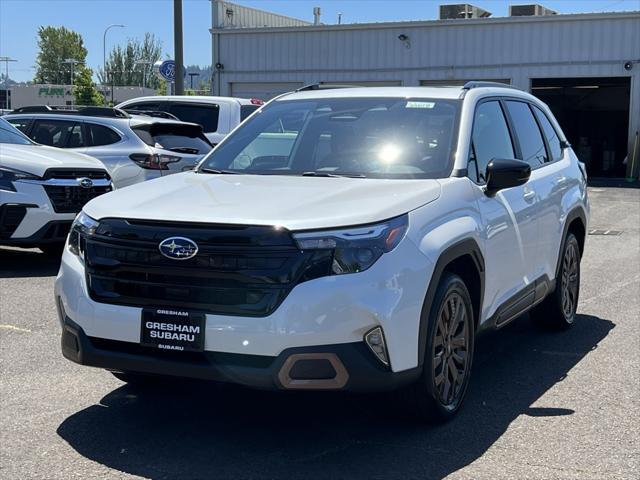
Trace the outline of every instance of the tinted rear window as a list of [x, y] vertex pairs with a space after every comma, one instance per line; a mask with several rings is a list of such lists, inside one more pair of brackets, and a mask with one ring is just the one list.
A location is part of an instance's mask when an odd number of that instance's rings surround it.
[[241, 105], [240, 118], [241, 122], [245, 119], [261, 106], [259, 105]]
[[132, 129], [140, 139], [148, 145], [157, 148], [174, 151], [182, 153], [199, 154], [203, 154], [207, 153], [213, 148], [204, 136], [200, 128], [188, 125], [174, 124], [167, 123], [165, 124], [147, 124], [134, 127]]
[[175, 116], [181, 121], [199, 124], [203, 127], [204, 132], [216, 132], [218, 127], [219, 107], [218, 105], [191, 104], [171, 103], [167, 111]]

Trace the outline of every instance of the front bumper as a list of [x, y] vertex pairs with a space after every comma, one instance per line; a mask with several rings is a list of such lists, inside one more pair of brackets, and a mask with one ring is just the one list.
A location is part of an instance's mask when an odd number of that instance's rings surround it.
[[[413, 382], [420, 376], [419, 367], [393, 373], [378, 362], [363, 342], [291, 348], [285, 350], [275, 357], [215, 352], [189, 353], [160, 351], [143, 347], [136, 344], [88, 337], [80, 326], [65, 316], [61, 341], [63, 355], [74, 363], [117, 371], [174, 376], [232, 383], [265, 390], [298, 390], [305, 389], [365, 392], [393, 390]], [[331, 358], [331, 367], [327, 361], [321, 360]]]
[[[282, 355], [295, 349], [310, 353], [331, 345], [331, 352], [343, 345], [359, 344], [374, 363], [378, 361], [363, 342], [364, 335], [376, 327], [382, 327], [391, 367], [379, 367], [397, 373], [417, 368], [419, 352], [418, 344], [421, 310], [434, 266], [410, 239], [405, 238], [394, 251], [384, 255], [368, 270], [355, 274], [322, 277], [298, 284], [273, 313], [264, 317], [250, 317], [216, 314], [206, 314], [204, 355], [236, 354], [243, 358], [264, 357], [282, 360]], [[55, 285], [55, 297], [68, 317], [79, 326], [92, 346], [97, 348], [102, 341], [114, 341], [128, 347], [138, 347], [140, 340], [142, 308], [96, 302], [89, 296], [83, 262], [66, 249]], [[117, 369], [125, 367], [101, 362], [98, 366]], [[156, 306], [171, 308], [170, 304]], [[169, 372], [174, 368], [166, 365]], [[100, 339], [97, 343], [90, 339]]]

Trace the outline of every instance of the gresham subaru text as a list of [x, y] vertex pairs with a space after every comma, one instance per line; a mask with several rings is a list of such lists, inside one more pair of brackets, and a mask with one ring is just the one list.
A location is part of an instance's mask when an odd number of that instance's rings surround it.
[[529, 309], [534, 319], [551, 328], [565, 329], [574, 323], [579, 290], [580, 268], [589, 211], [585, 171], [546, 105], [527, 93], [497, 84], [473, 82], [462, 87], [308, 88], [276, 98], [253, 114], [202, 160], [197, 169], [111, 192], [89, 202], [75, 220], [54, 289], [62, 328], [63, 356], [80, 364], [104, 368], [127, 382], [167, 380], [171, 375], [230, 382], [263, 389], [307, 389], [365, 391], [399, 390], [417, 417], [440, 422], [453, 416], [461, 406], [470, 377], [476, 333], [502, 327]]

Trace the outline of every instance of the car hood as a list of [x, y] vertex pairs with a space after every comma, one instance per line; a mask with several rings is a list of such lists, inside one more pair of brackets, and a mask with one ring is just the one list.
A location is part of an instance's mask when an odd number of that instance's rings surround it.
[[221, 175], [186, 172], [141, 183], [100, 196], [88, 203], [83, 210], [96, 220], [110, 217], [165, 221], [194, 222], [245, 225], [276, 225], [292, 230], [327, 228], [371, 223], [398, 216], [437, 199], [440, 194], [441, 186], [437, 180], [397, 180], [330, 177], [315, 177], [260, 175]]
[[40, 145], [19, 145], [2, 143], [0, 146], [0, 165], [36, 175], [42, 176], [48, 168], [87, 168], [105, 170], [104, 165], [98, 160], [90, 156], [64, 149]]

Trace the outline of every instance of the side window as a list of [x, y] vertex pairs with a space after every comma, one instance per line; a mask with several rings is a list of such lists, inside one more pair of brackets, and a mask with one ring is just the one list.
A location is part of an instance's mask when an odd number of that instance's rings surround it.
[[9, 119], [8, 122], [22, 132], [26, 134], [28, 130], [29, 125], [31, 121], [31, 119], [27, 118], [19, 118], [15, 119]]
[[494, 158], [512, 159], [515, 155], [508, 127], [501, 107], [499, 101], [490, 101], [480, 104], [476, 109], [474, 120], [472, 139], [472, 156], [469, 161], [476, 160], [478, 180], [482, 182], [486, 181], [485, 175], [487, 164]]
[[559, 137], [555, 129], [544, 112], [534, 105], [533, 109], [541, 126], [550, 150], [551, 160], [555, 161], [562, 157], [562, 150]]
[[527, 103], [518, 101], [507, 101], [506, 103], [509, 114], [513, 122], [514, 129], [520, 145], [522, 160], [528, 163], [534, 168], [548, 161], [546, 150], [542, 136], [532, 112]]
[[35, 120], [30, 137], [38, 143], [39, 143], [60, 148], [67, 148], [67, 140], [69, 137], [76, 124], [74, 122], [61, 120]]
[[213, 132], [217, 132], [219, 110], [219, 106], [213, 104], [209, 105], [189, 104], [185, 103], [183, 104], [177, 103], [175, 104], [171, 104], [168, 111], [179, 119], [185, 122], [195, 123], [201, 125], [205, 133]]
[[119, 135], [110, 128], [100, 125], [89, 123], [86, 124], [87, 130], [87, 146], [91, 147], [109, 145], [119, 142], [121, 139]]

